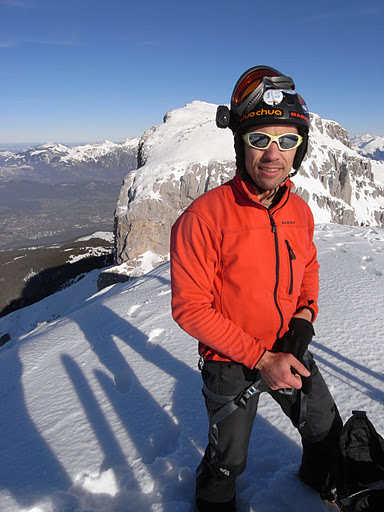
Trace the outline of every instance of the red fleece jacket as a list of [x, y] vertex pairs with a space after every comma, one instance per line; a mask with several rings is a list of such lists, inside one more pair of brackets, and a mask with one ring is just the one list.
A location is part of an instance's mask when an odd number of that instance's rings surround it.
[[240, 362], [250, 368], [254, 367], [266, 350], [271, 349], [275, 340], [287, 331], [289, 321], [300, 308], [309, 307], [313, 311], [313, 321], [318, 313], [317, 304], [319, 285], [316, 249], [313, 241], [314, 221], [309, 207], [302, 199], [291, 191], [293, 183], [289, 181], [284, 185], [285, 191], [278, 203], [269, 209], [262, 205], [237, 174], [232, 180], [204, 194], [195, 200], [179, 218], [172, 228], [171, 245], [172, 310], [175, 321], [188, 333], [200, 342], [200, 353], [207, 348], [205, 358], [209, 359]]

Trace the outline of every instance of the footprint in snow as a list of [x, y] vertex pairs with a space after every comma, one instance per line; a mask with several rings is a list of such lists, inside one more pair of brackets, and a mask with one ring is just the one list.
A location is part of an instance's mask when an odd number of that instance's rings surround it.
[[154, 345], [161, 343], [164, 340], [166, 332], [164, 329], [160, 328], [154, 328], [149, 334], [148, 339], [148, 343]]
[[119, 392], [123, 394], [127, 394], [130, 390], [133, 382], [131, 369], [127, 368], [124, 368], [114, 376], [116, 387], [116, 388]]
[[179, 445], [179, 440], [181, 431], [180, 426], [171, 421], [167, 421], [164, 425], [157, 425], [156, 428], [150, 436], [147, 439], [142, 451], [142, 461], [146, 464], [151, 464], [159, 457], [165, 457], [176, 451]]
[[337, 243], [336, 245], [338, 250], [344, 253], [345, 253], [348, 251], [344, 248], [345, 244], [343, 243]]
[[136, 304], [136, 305], [131, 306], [127, 313], [128, 315], [129, 316], [133, 318], [137, 317], [140, 313], [142, 307], [140, 304]]
[[158, 293], [158, 297], [159, 296], [167, 295], [171, 293], [171, 289], [165, 289], [167, 290], [163, 290]]
[[369, 274], [381, 277], [384, 274], [376, 268], [373, 264], [374, 260], [372, 257], [368, 256], [364, 256], [362, 259], [363, 264], [361, 266], [362, 269], [367, 271]]
[[378, 276], [380, 277], [384, 274], [373, 266], [371, 265], [370, 264], [367, 268], [367, 271], [372, 275]]

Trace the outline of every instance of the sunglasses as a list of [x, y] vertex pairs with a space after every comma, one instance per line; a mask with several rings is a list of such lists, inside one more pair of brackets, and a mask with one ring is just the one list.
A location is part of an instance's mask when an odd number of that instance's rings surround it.
[[292, 79], [283, 75], [278, 71], [273, 68], [265, 66], [257, 66], [245, 72], [240, 78], [235, 86], [232, 96], [231, 104], [233, 109], [240, 115], [248, 111], [261, 100], [266, 89], [269, 87], [276, 89], [282, 89], [293, 90], [295, 85]]
[[293, 133], [286, 133], [279, 135], [272, 135], [267, 133], [261, 132], [250, 132], [243, 135], [243, 139], [246, 144], [251, 147], [256, 149], [263, 150], [267, 150], [270, 146], [272, 142], [276, 142], [280, 151], [287, 151], [292, 150], [298, 147], [303, 142], [303, 138], [301, 135]]

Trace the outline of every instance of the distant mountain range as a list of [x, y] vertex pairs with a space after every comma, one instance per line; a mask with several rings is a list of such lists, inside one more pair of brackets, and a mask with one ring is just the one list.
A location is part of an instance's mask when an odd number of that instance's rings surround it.
[[357, 135], [351, 137], [351, 141], [353, 146], [358, 152], [364, 156], [371, 158], [375, 160], [384, 160], [384, 137], [377, 136], [373, 136], [369, 134], [363, 135]]
[[25, 180], [50, 184], [85, 182], [95, 181], [113, 183], [120, 183], [131, 170], [136, 168], [139, 138], [129, 138], [121, 143], [116, 143], [105, 141], [98, 143], [75, 146], [68, 146], [56, 143], [47, 143], [16, 151], [0, 151], [0, 181], [12, 181]]
[[[41, 183], [52, 183], [50, 184], [96, 181], [119, 183], [126, 177], [129, 171], [136, 169], [137, 165], [139, 138], [128, 138], [124, 142], [118, 143], [107, 141], [77, 145], [69, 145], [48, 142], [43, 144], [24, 147], [20, 144], [8, 145], [0, 144], [0, 181], [10, 181], [29, 180]], [[384, 137], [365, 134], [352, 136], [350, 142], [351, 148], [361, 155], [377, 161], [384, 160]], [[7, 146], [8, 150], [1, 150], [2, 146]]]
[[137, 166], [138, 138], [132, 138], [120, 143], [105, 141], [99, 143], [74, 146], [55, 143], [47, 143], [25, 148], [18, 148], [8, 145], [8, 150], [0, 152], [0, 250], [63, 242], [99, 230], [112, 231], [113, 215], [119, 188], [124, 178]]

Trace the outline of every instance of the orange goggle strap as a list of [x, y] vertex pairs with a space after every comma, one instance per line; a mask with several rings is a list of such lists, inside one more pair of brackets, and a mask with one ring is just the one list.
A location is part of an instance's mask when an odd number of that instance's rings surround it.
[[260, 102], [266, 89], [270, 87], [274, 89], [286, 89], [291, 90], [296, 87], [292, 79], [283, 75], [276, 69], [264, 66], [259, 66], [251, 68], [242, 75], [235, 86], [232, 96], [231, 103], [231, 109], [236, 115], [240, 117], [245, 113], [251, 111], [254, 105]]

